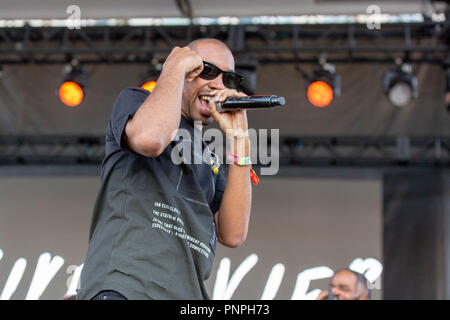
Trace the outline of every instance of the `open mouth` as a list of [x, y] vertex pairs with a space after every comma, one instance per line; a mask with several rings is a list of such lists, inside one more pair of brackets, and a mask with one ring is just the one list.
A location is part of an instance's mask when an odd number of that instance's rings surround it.
[[212, 96], [204, 95], [199, 95], [198, 98], [200, 102], [200, 110], [201, 115], [208, 117], [211, 116], [211, 113], [209, 104], [212, 98]]
[[207, 101], [209, 101], [213, 98], [211, 96], [203, 95], [199, 95], [199, 99]]

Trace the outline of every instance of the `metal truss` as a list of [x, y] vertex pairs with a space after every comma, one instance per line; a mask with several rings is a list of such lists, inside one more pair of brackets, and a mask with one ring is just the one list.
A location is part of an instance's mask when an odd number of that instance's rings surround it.
[[276, 63], [315, 63], [319, 54], [326, 54], [327, 61], [336, 63], [355, 62], [368, 63], [391, 62], [398, 57], [410, 62], [442, 63], [449, 54], [449, 21], [404, 24], [385, 24], [379, 29], [369, 30], [365, 24], [293, 25], [205, 25], [173, 26], [98, 26], [70, 29], [63, 27], [32, 27], [28, 25], [20, 28], [0, 28], [0, 65], [13, 64], [44, 64], [65, 63], [75, 56], [81, 63], [149, 63], [151, 59], [163, 60], [174, 46], [184, 46], [194, 38], [213, 37], [224, 40], [237, 55], [238, 61], [254, 60], [261, 64]]
[[[410, 137], [406, 136], [392, 137], [379, 137], [361, 136], [357, 137], [337, 136], [305, 137], [283, 136], [279, 140], [279, 152], [280, 166], [317, 167], [406, 167], [450, 167], [450, 137]], [[67, 136], [0, 136], [0, 166], [19, 165], [60, 165], [83, 164], [100, 164], [104, 156], [104, 137], [87, 136], [83, 137]], [[269, 140], [269, 150], [271, 150]]]
[[104, 147], [105, 141], [104, 137], [83, 136], [0, 136], [0, 165], [34, 165], [39, 164], [43, 165], [47, 164], [56, 165], [85, 164], [100, 164], [104, 156]]
[[326, 136], [322, 137], [280, 137], [280, 166], [327, 166], [350, 167], [400, 167], [407, 166], [418, 167], [441, 166], [450, 167], [450, 137], [411, 137], [407, 136], [389, 137], [353, 136], [339, 136], [333, 137]]

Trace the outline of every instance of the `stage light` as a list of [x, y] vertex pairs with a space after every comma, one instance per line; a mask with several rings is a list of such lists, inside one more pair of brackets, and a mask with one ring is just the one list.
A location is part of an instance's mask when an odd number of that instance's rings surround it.
[[66, 81], [61, 84], [61, 85], [59, 89], [59, 95], [62, 102], [68, 106], [73, 107], [78, 105], [82, 102], [84, 95], [83, 91], [80, 85], [77, 83], [73, 81]]
[[307, 96], [309, 101], [315, 106], [320, 107], [324, 107], [330, 104], [333, 98], [333, 90], [329, 84], [323, 81], [313, 81], [309, 86], [307, 90]]
[[310, 77], [307, 76], [308, 81], [307, 90], [307, 97], [309, 101], [313, 106], [320, 107], [326, 107], [333, 101], [334, 97], [340, 96], [340, 75], [336, 73], [335, 66], [326, 62], [324, 57], [322, 55], [319, 60], [319, 65], [316, 66], [312, 76]]
[[82, 66], [78, 64], [75, 60], [66, 66], [65, 75], [61, 85], [60, 86], [58, 91], [60, 100], [66, 105], [70, 107], [74, 107], [81, 104], [86, 94], [88, 84], [88, 80], [87, 75]]
[[388, 97], [391, 104], [395, 106], [400, 108], [405, 106], [409, 104], [412, 99], [418, 98], [418, 84], [417, 77], [412, 74], [412, 69], [411, 65], [406, 63], [401, 63], [398, 59], [395, 66], [385, 73], [383, 83], [384, 92]]
[[158, 78], [162, 69], [162, 64], [156, 59], [152, 59], [151, 61], [151, 65], [147, 71], [141, 78], [140, 87], [150, 92], [153, 92], [154, 88], [156, 87]]
[[153, 80], [149, 80], [151, 81], [148, 81], [141, 85], [141, 89], [142, 88], [150, 92], [153, 92], [154, 88], [156, 87], [157, 81]]

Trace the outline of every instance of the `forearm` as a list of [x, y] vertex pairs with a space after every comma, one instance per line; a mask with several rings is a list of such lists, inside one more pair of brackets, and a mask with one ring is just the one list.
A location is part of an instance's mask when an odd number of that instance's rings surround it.
[[[244, 242], [247, 235], [249, 222], [250, 218], [252, 193], [250, 175], [250, 166], [241, 166], [234, 164], [230, 164], [229, 167], [227, 181], [219, 212], [218, 219], [219, 241], [223, 244], [232, 247], [238, 246]], [[250, 146], [248, 136], [244, 139], [233, 139], [233, 152], [240, 157], [244, 157], [249, 156]]]
[[127, 137], [134, 137], [134, 142], [143, 145], [152, 145], [159, 151], [164, 150], [173, 138], [173, 134], [175, 133], [179, 126], [181, 114], [181, 103], [185, 71], [179, 66], [172, 66], [163, 70], [158, 81], [158, 83], [154, 90], [138, 109], [130, 121], [131, 126], [127, 126]]

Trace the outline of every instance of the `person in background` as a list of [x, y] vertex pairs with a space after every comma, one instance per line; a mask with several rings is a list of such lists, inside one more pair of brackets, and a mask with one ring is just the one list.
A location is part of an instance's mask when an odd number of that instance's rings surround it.
[[322, 291], [317, 298], [317, 300], [370, 300], [370, 290], [368, 286], [368, 282], [364, 275], [352, 270], [348, 269], [342, 269], [337, 271], [331, 279], [328, 290]]

